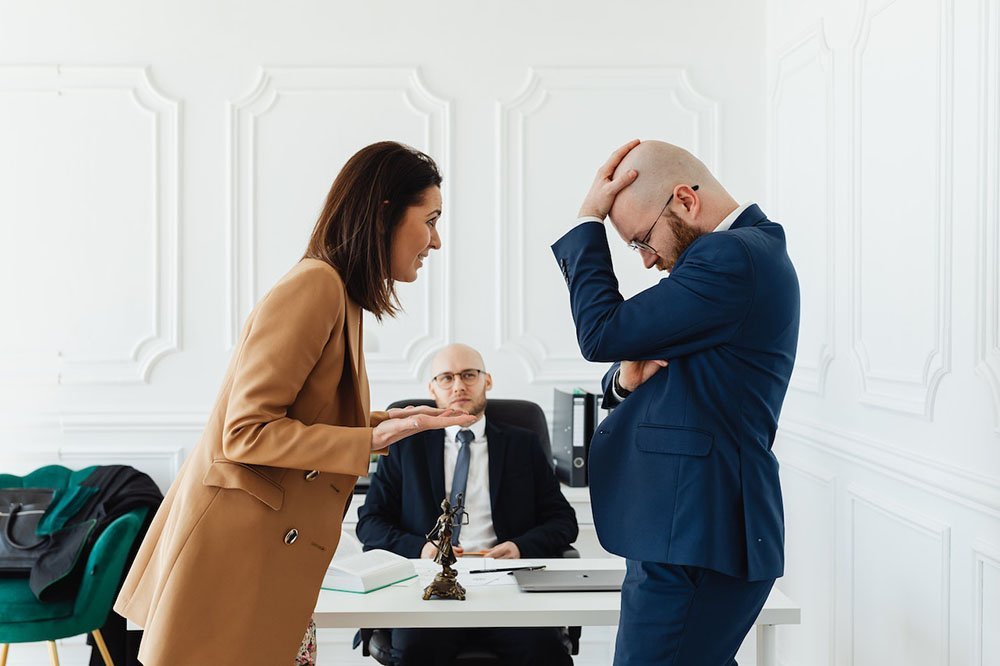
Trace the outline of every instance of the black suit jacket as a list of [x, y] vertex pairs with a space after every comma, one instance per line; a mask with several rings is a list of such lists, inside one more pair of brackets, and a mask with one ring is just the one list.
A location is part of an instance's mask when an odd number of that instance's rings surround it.
[[[523, 557], [558, 557], [578, 536], [578, 527], [574, 511], [561, 493], [558, 482], [546, 460], [538, 436], [529, 430], [487, 421], [486, 429], [492, 520], [499, 544], [510, 540], [517, 545]], [[425, 543], [425, 536], [434, 526], [441, 512], [440, 503], [445, 496], [444, 479], [444, 430], [435, 430], [417, 434], [392, 445], [389, 455], [381, 457], [359, 515], [356, 533], [365, 550], [379, 548], [412, 558], [418, 558]]]

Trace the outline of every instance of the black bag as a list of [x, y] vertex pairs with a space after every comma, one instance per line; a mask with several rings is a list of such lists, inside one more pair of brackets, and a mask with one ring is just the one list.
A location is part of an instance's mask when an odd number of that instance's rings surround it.
[[11, 573], [28, 574], [43, 551], [42, 546], [48, 542], [49, 536], [38, 537], [36, 531], [39, 523], [52, 501], [54, 490], [50, 488], [0, 488], [0, 573]]

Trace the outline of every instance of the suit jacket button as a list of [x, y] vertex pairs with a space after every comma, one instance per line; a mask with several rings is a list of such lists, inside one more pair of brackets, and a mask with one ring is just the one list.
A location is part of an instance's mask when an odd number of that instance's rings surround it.
[[305, 473], [304, 477], [306, 481], [311, 481], [317, 478], [319, 474], [318, 470], [313, 470]]
[[297, 529], [293, 528], [288, 531], [284, 537], [284, 542], [286, 545], [290, 545], [294, 543], [297, 539], [299, 535]]

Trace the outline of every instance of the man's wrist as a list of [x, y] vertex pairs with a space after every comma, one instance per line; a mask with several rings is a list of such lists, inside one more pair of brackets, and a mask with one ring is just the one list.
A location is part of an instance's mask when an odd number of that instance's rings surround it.
[[622, 401], [630, 395], [632, 391], [625, 389], [620, 382], [620, 375], [621, 371], [620, 367], [615, 373], [613, 378], [612, 387], [613, 392], [620, 402]]
[[577, 219], [577, 223], [589, 222], [593, 221], [594, 222], [603, 223], [606, 216], [601, 216], [593, 212], [581, 211], [578, 215]]

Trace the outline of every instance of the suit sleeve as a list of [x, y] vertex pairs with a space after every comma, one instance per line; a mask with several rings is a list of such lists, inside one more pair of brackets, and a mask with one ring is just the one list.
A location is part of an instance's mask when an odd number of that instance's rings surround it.
[[537, 436], [533, 434], [528, 447], [530, 454], [530, 468], [534, 478], [536, 504], [535, 508], [536, 526], [511, 541], [517, 545], [522, 558], [543, 557], [559, 557], [577, 538], [579, 530], [574, 509], [562, 494], [558, 480], [549, 465]]
[[358, 476], [367, 474], [372, 437], [372, 428], [316, 424], [308, 425], [287, 415], [304, 383], [328, 345], [341, 345], [341, 353], [348, 353], [342, 331], [345, 314], [345, 294], [342, 284], [322, 268], [303, 270], [280, 282], [262, 301], [237, 359], [223, 434], [223, 451], [228, 459], [242, 463], [347, 474]]
[[602, 387], [603, 397], [601, 407], [604, 409], [610, 409], [622, 403], [613, 391], [613, 383], [614, 377], [620, 366], [620, 362], [614, 362], [611, 366], [602, 379]]
[[[364, 503], [358, 512], [359, 519], [356, 528], [357, 537], [362, 542], [364, 550], [380, 549], [387, 550], [408, 558], [419, 558], [422, 548], [426, 542], [423, 534], [415, 534], [402, 528], [401, 523], [401, 513], [403, 505], [403, 489], [402, 484], [401, 453], [398, 449], [395, 455], [381, 458], [376, 472], [373, 476]], [[405, 440], [394, 446], [405, 445]]]
[[589, 361], [603, 361], [671, 359], [725, 343], [737, 333], [751, 307], [754, 284], [753, 266], [747, 251], [739, 239], [730, 234], [720, 233], [707, 234], [692, 245], [675, 271], [656, 285], [626, 300], [620, 295], [603, 224], [587, 223], [577, 226], [553, 245], [552, 249], [569, 286], [572, 312], [582, 355]]

